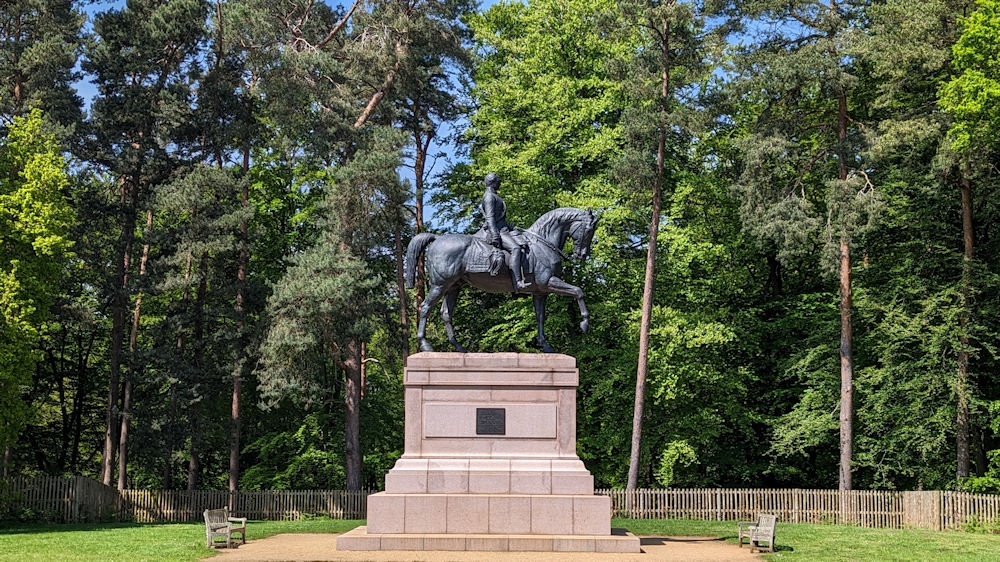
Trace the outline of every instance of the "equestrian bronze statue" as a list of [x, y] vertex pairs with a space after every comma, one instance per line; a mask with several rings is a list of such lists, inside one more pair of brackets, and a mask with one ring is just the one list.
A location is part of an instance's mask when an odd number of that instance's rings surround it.
[[577, 300], [581, 316], [580, 329], [585, 332], [589, 329], [589, 317], [581, 289], [562, 280], [562, 260], [570, 258], [562, 251], [566, 241], [572, 238], [574, 258], [583, 261], [589, 254], [597, 221], [593, 211], [562, 207], [545, 213], [528, 229], [520, 230], [507, 223], [505, 203], [498, 193], [499, 180], [494, 173], [485, 178], [486, 191], [482, 205], [485, 225], [476, 235], [420, 233], [411, 240], [407, 248], [405, 279], [408, 288], [414, 288], [417, 262], [423, 254], [429, 290], [419, 312], [417, 337], [421, 351], [433, 351], [425, 336], [427, 318], [431, 310], [441, 301], [441, 312], [449, 342], [460, 352], [466, 351], [456, 338], [452, 321], [459, 290], [464, 286], [471, 286], [492, 293], [526, 293], [532, 295], [537, 324], [537, 341], [544, 352], [555, 352], [544, 337], [545, 305], [548, 293], [571, 296]]

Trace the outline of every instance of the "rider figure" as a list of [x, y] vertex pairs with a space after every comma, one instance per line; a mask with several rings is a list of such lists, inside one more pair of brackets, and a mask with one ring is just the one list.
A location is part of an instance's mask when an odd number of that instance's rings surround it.
[[509, 266], [514, 282], [515, 292], [527, 289], [530, 285], [523, 280], [522, 265], [523, 246], [527, 245], [526, 241], [518, 229], [511, 226], [506, 219], [506, 206], [504, 201], [498, 193], [500, 181], [496, 173], [490, 173], [485, 178], [484, 182], [486, 189], [482, 201], [481, 209], [485, 220], [490, 242], [493, 246], [510, 251], [510, 259]]

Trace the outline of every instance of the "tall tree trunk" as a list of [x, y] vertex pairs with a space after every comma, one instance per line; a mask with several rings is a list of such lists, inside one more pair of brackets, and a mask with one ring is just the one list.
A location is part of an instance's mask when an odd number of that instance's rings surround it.
[[956, 431], [956, 449], [957, 455], [956, 476], [959, 481], [969, 476], [970, 457], [968, 376], [969, 358], [969, 339], [968, 334], [969, 304], [974, 253], [974, 239], [971, 184], [971, 163], [966, 159], [962, 176], [961, 189], [962, 221], [964, 250], [963, 254], [961, 288], [960, 345], [958, 356], [956, 388], [957, 402]]
[[[139, 290], [133, 310], [131, 330], [129, 340], [129, 361], [127, 374], [125, 380], [124, 395], [121, 420], [118, 459], [119, 468], [118, 479], [118, 489], [123, 490], [127, 487], [128, 433], [130, 424], [134, 381], [136, 370], [137, 339], [141, 315], [141, 306], [143, 298], [143, 292]], [[143, 245], [140, 261], [139, 275], [145, 277], [149, 252], [148, 236], [152, 228], [153, 211], [149, 209], [146, 216], [146, 240]]]
[[[626, 490], [633, 490], [637, 488], [641, 456], [642, 427], [644, 412], [645, 385], [647, 376], [651, 319], [655, 286], [655, 265], [657, 242], [662, 202], [662, 190], [665, 171], [666, 125], [661, 123], [658, 134], [657, 143], [656, 173], [652, 202], [652, 212], [649, 229], [649, 237], [646, 262], [640, 327], [639, 344], [630, 459]], [[661, 83], [661, 98], [665, 104], [668, 97], [670, 81], [670, 26], [665, 24], [661, 49], [663, 68]]]
[[5, 479], [9, 477], [11, 472], [10, 469], [12, 464], [13, 456], [13, 450], [11, 446], [6, 446], [4, 454], [2, 472], [2, 477]]
[[[245, 316], [246, 279], [249, 260], [248, 235], [248, 222], [244, 214], [239, 226], [240, 246], [237, 274], [237, 290], [235, 307], [238, 341], [233, 372], [233, 381], [231, 405], [231, 423], [229, 472], [230, 510], [235, 510], [234, 493], [238, 490], [240, 470], [240, 450], [241, 392], [242, 372], [244, 360], [245, 338], [244, 334]], [[250, 149], [244, 147], [242, 169], [244, 178], [240, 201], [241, 207], [245, 213], [249, 204], [249, 183], [246, 178], [250, 165]]]
[[122, 176], [120, 183], [119, 203], [120, 207], [119, 221], [121, 230], [116, 248], [115, 265], [116, 269], [114, 293], [112, 303], [112, 325], [110, 347], [109, 376], [109, 387], [105, 426], [105, 435], [101, 469], [102, 475], [102, 483], [108, 486], [112, 485], [114, 458], [118, 445], [119, 434], [118, 403], [120, 388], [122, 351], [124, 340], [126, 309], [128, 305], [128, 284], [132, 244], [134, 240], [136, 195], [135, 179]]
[[345, 352], [346, 356], [342, 365], [345, 372], [345, 451], [346, 489], [352, 491], [357, 491], [361, 489], [361, 475], [360, 424], [359, 420], [361, 391], [361, 347], [359, 341], [355, 339], [351, 339], [346, 346]]
[[[847, 225], [842, 225], [840, 241], [840, 267], [839, 276], [841, 331], [840, 352], [841, 377], [840, 426], [840, 447], [839, 490], [852, 490], [853, 420], [853, 353], [852, 294], [850, 240]], [[847, 178], [846, 146], [847, 132], [847, 103], [846, 92], [841, 89], [838, 93], [838, 119], [837, 126], [839, 173], [839, 179], [844, 182]]]

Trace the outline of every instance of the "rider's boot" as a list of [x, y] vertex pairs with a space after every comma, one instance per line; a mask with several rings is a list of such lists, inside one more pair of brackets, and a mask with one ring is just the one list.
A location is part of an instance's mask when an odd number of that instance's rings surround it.
[[511, 250], [511, 262], [510, 267], [515, 289], [515, 292], [522, 291], [530, 286], [530, 284], [524, 281], [522, 275], [522, 250], [519, 246]]

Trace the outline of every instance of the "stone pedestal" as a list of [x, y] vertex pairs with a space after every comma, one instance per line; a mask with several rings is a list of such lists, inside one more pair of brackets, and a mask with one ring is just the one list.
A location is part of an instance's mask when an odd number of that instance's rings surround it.
[[579, 380], [574, 358], [565, 355], [501, 353], [495, 354], [421, 353], [409, 357], [404, 376], [405, 396], [405, 452], [386, 476], [386, 491], [368, 497], [368, 524], [338, 538], [339, 550], [504, 550], [640, 552], [638, 538], [624, 532], [612, 533], [610, 497], [594, 495], [593, 478], [576, 454], [576, 388]]

